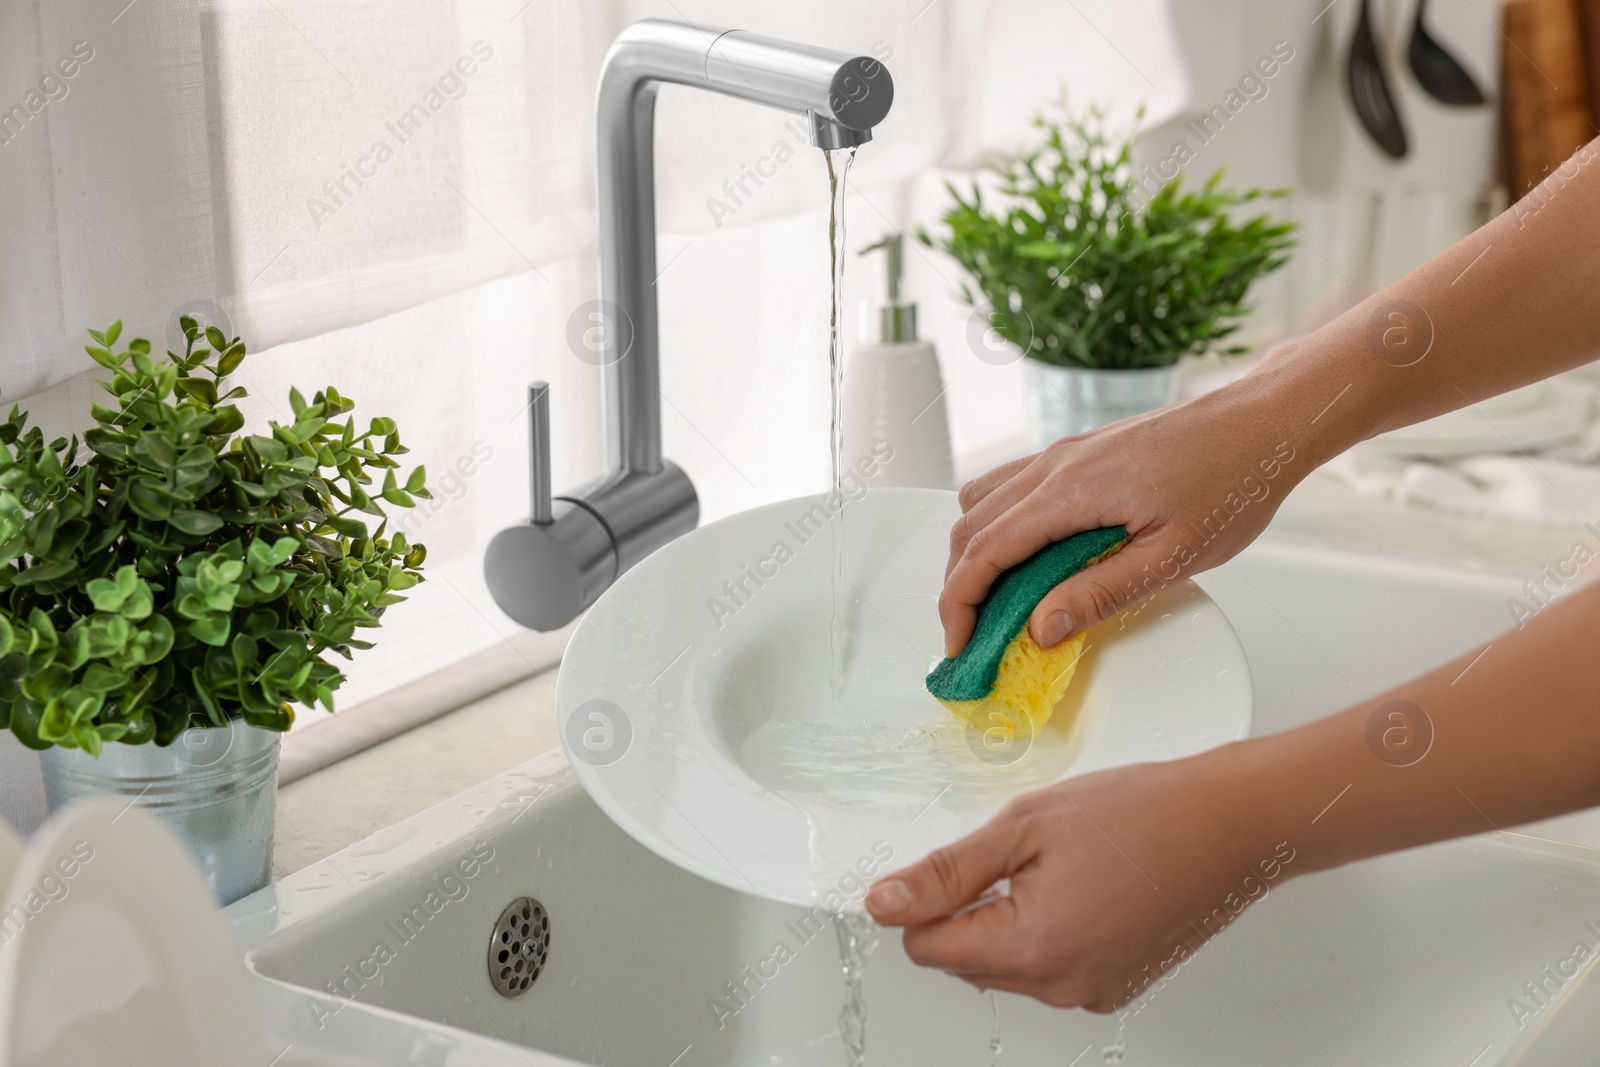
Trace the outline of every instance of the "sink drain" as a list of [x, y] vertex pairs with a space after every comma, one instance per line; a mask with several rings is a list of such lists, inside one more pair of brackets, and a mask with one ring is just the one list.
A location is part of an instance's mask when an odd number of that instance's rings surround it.
[[548, 914], [542, 904], [532, 897], [522, 897], [514, 900], [505, 908], [495, 926], [488, 951], [488, 969], [492, 985], [503, 997], [512, 998], [524, 993], [539, 976], [547, 961], [550, 939]]

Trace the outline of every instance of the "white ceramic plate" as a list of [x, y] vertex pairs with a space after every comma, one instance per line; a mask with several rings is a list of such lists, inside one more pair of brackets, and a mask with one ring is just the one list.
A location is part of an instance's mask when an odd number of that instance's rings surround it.
[[848, 631], [838, 700], [832, 694], [833, 535], [823, 497], [807, 497], [755, 509], [712, 524], [671, 543], [628, 572], [590, 609], [571, 639], [560, 670], [556, 701], [564, 746], [581, 782], [602, 809], [645, 846], [686, 869], [727, 886], [786, 902], [859, 904], [862, 877], [908, 863], [980, 826], [1011, 796], [1069, 775], [1142, 760], [1178, 758], [1247, 735], [1251, 712], [1250, 674], [1240, 644], [1218, 607], [1192, 582], [1174, 583], [1133, 614], [1093, 629], [1068, 696], [1034, 744], [994, 750], [926, 693], [923, 680], [943, 648], [936, 606], [946, 558], [948, 530], [959, 513], [955, 493], [876, 487], [844, 508], [842, 617]]
[[9, 925], [0, 941], [0, 1067], [124, 1067], [159, 1063], [168, 1067], [264, 1067], [269, 1057], [241, 954], [191, 859], [172, 835], [150, 814], [103, 800], [77, 803], [39, 832], [16, 871], [3, 903]]

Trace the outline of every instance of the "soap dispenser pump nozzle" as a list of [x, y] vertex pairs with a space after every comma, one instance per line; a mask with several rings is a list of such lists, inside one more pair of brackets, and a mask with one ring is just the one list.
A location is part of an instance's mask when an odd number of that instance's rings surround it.
[[881, 249], [885, 254], [886, 298], [871, 308], [864, 307], [863, 330], [866, 340], [877, 343], [903, 343], [917, 340], [916, 304], [900, 301], [900, 285], [903, 274], [903, 237], [898, 233], [891, 233], [859, 251], [861, 256]]

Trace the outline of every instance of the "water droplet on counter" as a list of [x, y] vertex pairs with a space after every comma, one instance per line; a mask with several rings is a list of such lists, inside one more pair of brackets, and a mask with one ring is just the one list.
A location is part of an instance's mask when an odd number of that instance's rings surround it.
[[414, 828], [391, 827], [369, 836], [350, 846], [347, 851], [347, 856], [362, 857], [383, 855], [417, 835], [420, 831]]

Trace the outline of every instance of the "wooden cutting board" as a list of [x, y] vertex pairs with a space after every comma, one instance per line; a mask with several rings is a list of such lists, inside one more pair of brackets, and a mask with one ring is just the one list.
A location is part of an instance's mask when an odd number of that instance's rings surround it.
[[1580, 5], [1594, 6], [1600, 20], [1600, 0], [1510, 0], [1504, 5], [1503, 86], [1503, 110], [1511, 197], [1521, 197], [1596, 135], [1591, 120], [1589, 73], [1586, 69], [1584, 38], [1585, 18]]

